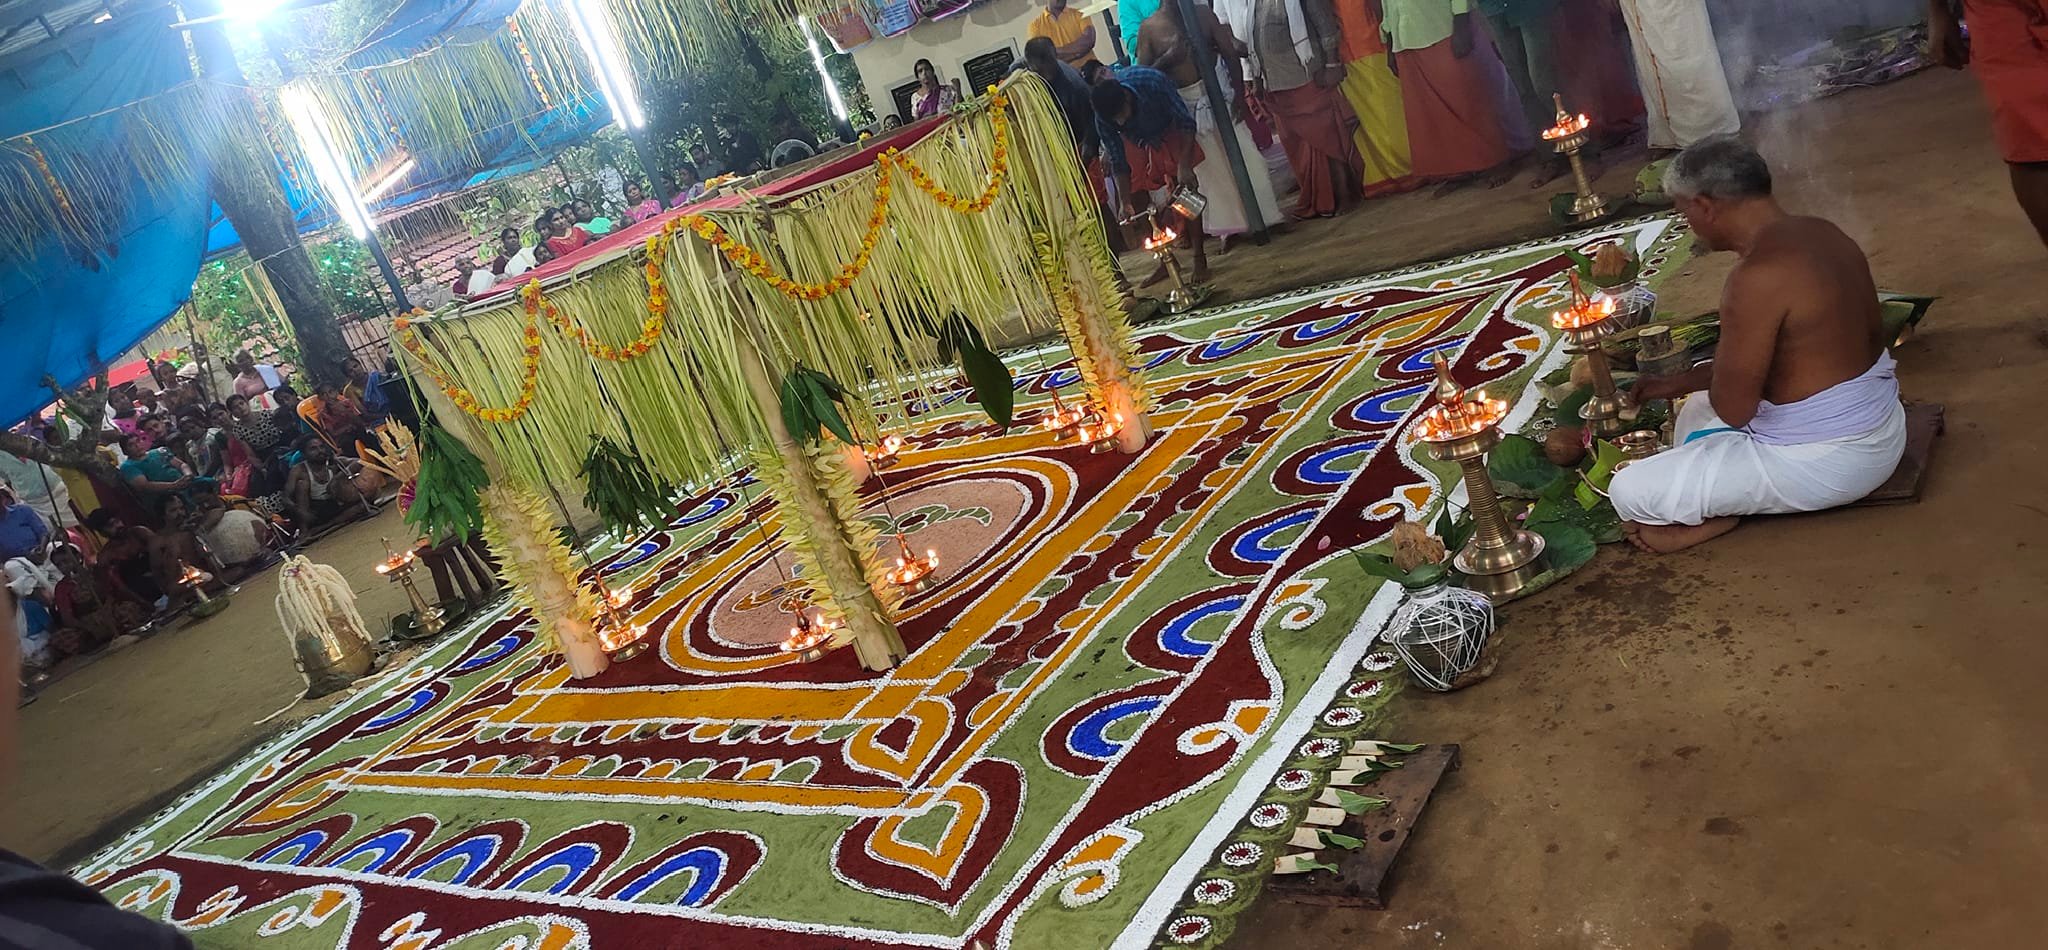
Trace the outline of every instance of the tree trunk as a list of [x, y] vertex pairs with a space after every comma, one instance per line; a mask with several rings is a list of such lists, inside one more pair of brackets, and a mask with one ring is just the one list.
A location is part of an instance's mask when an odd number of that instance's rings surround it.
[[300, 240], [286, 202], [270, 165], [253, 161], [243, 153], [222, 161], [223, 156], [245, 152], [240, 143], [225, 143], [217, 152], [210, 195], [226, 214], [252, 259], [259, 260], [283, 307], [299, 345], [302, 363], [313, 382], [341, 382], [341, 363], [350, 354], [333, 309], [310, 256]]
[[[277, 183], [277, 171], [263, 142], [239, 141], [224, 135], [214, 143], [210, 195], [230, 220], [251, 260], [260, 261], [298, 341], [302, 365], [314, 382], [342, 382], [341, 362], [350, 354], [332, 306], [312, 261], [298, 235], [290, 207]], [[253, 109], [253, 103], [238, 89], [247, 82], [218, 23], [191, 29], [192, 44], [205, 77], [228, 85], [218, 91], [236, 109]], [[259, 127], [253, 116], [246, 128]]]
[[9, 430], [0, 432], [0, 449], [21, 458], [55, 467], [83, 471], [109, 485], [122, 484], [120, 473], [97, 452], [97, 429], [89, 435], [54, 446], [32, 437]]
[[0, 450], [24, 459], [56, 467], [83, 471], [110, 485], [120, 485], [123, 480], [118, 471], [98, 450], [101, 429], [99, 421], [103, 416], [109, 388], [108, 375], [103, 368], [96, 376], [83, 382], [68, 392], [61, 389], [53, 377], [45, 376], [43, 380], [63, 407], [57, 418], [65, 427], [77, 429], [68, 438], [55, 444], [10, 430], [0, 431]]

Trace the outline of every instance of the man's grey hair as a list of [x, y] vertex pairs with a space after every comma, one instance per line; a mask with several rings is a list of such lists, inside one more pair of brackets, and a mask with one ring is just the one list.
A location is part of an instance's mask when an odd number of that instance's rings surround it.
[[1672, 198], [1694, 198], [1735, 199], [1766, 197], [1772, 194], [1772, 175], [1768, 165], [1760, 154], [1735, 135], [1719, 135], [1704, 139], [1688, 147], [1673, 159], [1665, 172], [1662, 188]]

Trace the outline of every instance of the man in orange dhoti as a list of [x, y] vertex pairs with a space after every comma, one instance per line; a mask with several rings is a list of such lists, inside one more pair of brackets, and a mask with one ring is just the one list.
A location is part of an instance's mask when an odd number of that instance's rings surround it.
[[1338, 89], [1345, 72], [1339, 54], [1339, 26], [1327, 0], [1254, 0], [1250, 5], [1249, 53], [1255, 81], [1295, 173], [1300, 193], [1295, 214], [1300, 217], [1333, 217], [1363, 195], [1363, 161], [1352, 138], [1357, 119]]
[[1501, 93], [1510, 86], [1504, 66], [1472, 14], [1468, 0], [1380, 0], [1383, 31], [1402, 92], [1414, 174], [1422, 180], [1446, 182], [1447, 188], [1485, 173], [1488, 186], [1499, 186], [1512, 176], [1517, 153], [1511, 142], [1509, 123], [1523, 127], [1522, 116], [1506, 112], [1509, 102]]
[[[1993, 109], [1994, 133], [2003, 157], [2007, 161], [2016, 198], [2044, 241], [2048, 245], [2048, 0], [1930, 0], [1930, 37], [1934, 58], [1953, 69], [1973, 65]], [[1956, 7], [1959, 3], [1970, 28], [1969, 41], [1963, 40]]]

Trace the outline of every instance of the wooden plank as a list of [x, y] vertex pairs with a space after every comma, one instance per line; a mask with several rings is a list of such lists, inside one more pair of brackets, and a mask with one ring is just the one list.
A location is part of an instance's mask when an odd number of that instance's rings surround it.
[[1326, 848], [1318, 854], [1322, 861], [1336, 863], [1341, 870], [1336, 876], [1324, 871], [1273, 876], [1266, 890], [1282, 900], [1307, 904], [1385, 909], [1386, 879], [1443, 775], [1460, 765], [1460, 747], [1455, 744], [1432, 744], [1398, 758], [1402, 767], [1379, 775], [1373, 782], [1350, 789], [1360, 794], [1389, 800], [1385, 808], [1347, 818], [1335, 831], [1364, 840], [1364, 846], [1354, 851]]
[[1911, 403], [1906, 406], [1907, 442], [1901, 461], [1890, 478], [1871, 494], [1856, 502], [1852, 506], [1865, 506], [1916, 502], [1923, 491], [1935, 442], [1945, 427], [1945, 409], [1939, 403]]

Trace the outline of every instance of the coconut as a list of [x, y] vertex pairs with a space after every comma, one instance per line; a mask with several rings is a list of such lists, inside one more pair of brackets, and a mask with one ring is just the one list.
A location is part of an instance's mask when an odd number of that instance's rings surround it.
[[1561, 467], [1574, 467], [1585, 457], [1585, 448], [1583, 442], [1583, 430], [1579, 428], [1559, 427], [1551, 431], [1544, 440], [1544, 454], [1549, 461]]

